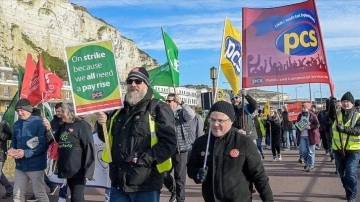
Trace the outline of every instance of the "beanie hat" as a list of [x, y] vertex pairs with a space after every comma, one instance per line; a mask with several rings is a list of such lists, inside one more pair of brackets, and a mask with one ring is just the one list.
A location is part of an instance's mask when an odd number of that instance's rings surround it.
[[355, 107], [359, 107], [360, 105], [360, 100], [359, 99], [355, 100], [355, 101], [354, 105], [355, 103]]
[[342, 96], [341, 101], [347, 100], [348, 101], [352, 103], [353, 105], [355, 101], [353, 95], [352, 96], [351, 92], [347, 91], [349, 92], [347, 92]]
[[25, 98], [20, 98], [22, 99], [19, 99], [15, 106], [15, 110], [20, 109], [26, 110], [27, 111], [31, 113], [33, 112], [33, 108], [29, 100]]
[[135, 77], [143, 80], [146, 85], [149, 86], [149, 75], [147, 70], [143, 67], [136, 67], [132, 69], [129, 73], [127, 79], [132, 78], [130, 77]]
[[215, 103], [211, 106], [211, 108], [209, 114], [210, 114], [215, 111], [218, 112], [220, 112], [226, 114], [233, 123], [235, 119], [235, 112], [232, 104], [229, 103], [225, 101], [219, 101]]

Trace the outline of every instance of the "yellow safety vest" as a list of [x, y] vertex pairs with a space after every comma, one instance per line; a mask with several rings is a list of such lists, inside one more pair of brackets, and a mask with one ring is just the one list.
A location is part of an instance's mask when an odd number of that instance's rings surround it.
[[[344, 133], [341, 133], [342, 137], [342, 144], [344, 148], [345, 146], [345, 150], [360, 150], [360, 136], [355, 136]], [[333, 138], [333, 142], [332, 147], [334, 150], [338, 150], [341, 149], [340, 134], [337, 130], [336, 127], [336, 123], [335, 120], [332, 126]], [[356, 114], [356, 117], [352, 117], [343, 125], [346, 127], [353, 127], [359, 119], [360, 117], [360, 113], [355, 113], [352, 115]], [[343, 117], [341, 112], [338, 112], [337, 114], [339, 122], [340, 123], [344, 122], [343, 121]], [[345, 145], [346, 143], [347, 141], [347, 145]], [[348, 142], [347, 140], [348, 138]]]
[[264, 126], [263, 119], [261, 117], [257, 117], [259, 124], [261, 133], [261, 137], [264, 137], [266, 133], [265, 127]]
[[[149, 112], [149, 124], [151, 135], [151, 147], [153, 147], [158, 141], [158, 139], [156, 135], [155, 127], [155, 123], [154, 119]], [[168, 159], [162, 163], [156, 165], [158, 172], [161, 173], [171, 170], [172, 166], [172, 161], [170, 157], [169, 159]], [[111, 133], [114, 120], [117, 116], [119, 114], [120, 110], [117, 110], [114, 115], [114, 117], [113, 115], [110, 122], [109, 133], [108, 132], [110, 148], [111, 149], [113, 137], [112, 137]], [[102, 160], [105, 162], [109, 163], [111, 162], [109, 156], [110, 158], [111, 151], [108, 151], [105, 146], [102, 155]]]

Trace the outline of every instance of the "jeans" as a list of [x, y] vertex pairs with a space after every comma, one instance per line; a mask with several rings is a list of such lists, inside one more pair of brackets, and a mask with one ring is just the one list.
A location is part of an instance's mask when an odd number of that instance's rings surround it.
[[124, 192], [121, 190], [114, 187], [111, 187], [110, 192], [110, 201], [113, 202], [141, 202], [145, 201], [150, 202], [159, 202], [160, 200], [160, 190], [150, 191], [146, 191], [140, 192], [142, 191], [136, 192]]
[[265, 143], [267, 146], [271, 146], [270, 137], [270, 133], [266, 133], [265, 139]]
[[77, 177], [75, 178], [68, 178], [67, 181], [71, 194], [71, 202], [84, 202], [84, 193], [86, 181], [85, 177]]
[[336, 164], [339, 175], [344, 188], [346, 193], [346, 196], [347, 200], [356, 200], [357, 190], [357, 181], [358, 177], [357, 174], [360, 157], [360, 151], [346, 151], [345, 153], [345, 157], [342, 156], [341, 152], [337, 151], [339, 150], [334, 150]]
[[294, 129], [290, 130], [292, 131], [290, 134], [290, 138], [291, 138], [294, 144], [294, 147], [297, 148], [298, 146], [298, 144], [296, 134], [296, 130]]
[[262, 142], [263, 138], [261, 137], [257, 139], [256, 140], [256, 144], [258, 149], [261, 154], [263, 154], [263, 149]]
[[297, 146], [296, 143], [296, 131], [292, 129], [291, 129], [284, 131], [284, 135], [285, 145], [286, 148], [290, 149], [291, 141], [290, 143], [290, 139], [291, 137], [294, 141], [295, 147]]
[[301, 156], [304, 160], [305, 161], [305, 165], [309, 168], [314, 168], [315, 156], [315, 145], [310, 145], [310, 141], [308, 136], [301, 136], [300, 143], [300, 150]]

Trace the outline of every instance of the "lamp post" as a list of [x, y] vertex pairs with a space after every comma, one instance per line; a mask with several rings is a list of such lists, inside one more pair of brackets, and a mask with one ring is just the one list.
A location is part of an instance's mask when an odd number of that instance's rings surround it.
[[212, 94], [213, 102], [215, 101], [216, 95], [215, 89], [216, 87], [216, 80], [218, 75], [217, 70], [215, 67], [211, 67], [210, 70], [210, 78], [212, 81]]
[[298, 96], [297, 92], [297, 89], [303, 87], [301, 86], [297, 86], [295, 87], [296, 97], [296, 102], [298, 99], [297, 94]]

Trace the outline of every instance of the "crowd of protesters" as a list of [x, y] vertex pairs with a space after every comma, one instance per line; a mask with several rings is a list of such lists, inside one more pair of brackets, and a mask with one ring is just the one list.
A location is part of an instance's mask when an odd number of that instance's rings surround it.
[[[357, 168], [360, 158], [360, 100], [355, 100], [350, 92], [345, 93], [340, 101], [330, 97], [322, 109], [317, 110], [317, 106], [307, 102], [301, 103], [301, 111], [296, 118], [291, 119], [287, 108], [277, 109], [271, 108], [266, 116], [256, 101], [244, 90], [240, 90], [240, 96], [232, 96], [231, 103], [224, 101], [214, 102], [205, 121], [189, 106], [183, 102], [178, 94], [170, 93], [165, 102], [153, 98], [153, 92], [149, 85], [149, 76], [146, 68], [140, 67], [131, 70], [127, 78], [127, 91], [124, 101], [124, 107], [118, 110], [96, 113], [95, 127], [81, 117], [77, 117], [72, 105], [65, 103], [59, 103], [55, 106], [56, 114], [51, 122], [34, 108], [25, 97], [16, 102], [15, 110], [19, 117], [12, 128], [5, 122], [0, 122], [0, 170], [1, 170], [7, 157], [14, 158], [16, 163], [13, 187], [8, 181], [5, 175], [0, 172], [0, 182], [7, 189], [3, 199], [13, 198], [16, 202], [24, 202], [28, 184], [31, 180], [33, 195], [28, 201], [49, 202], [49, 195], [54, 195], [59, 186], [49, 181], [44, 171], [47, 165], [47, 149], [50, 144], [56, 143], [58, 147], [57, 176], [65, 180], [59, 195], [59, 202], [66, 200], [69, 187], [71, 202], [85, 202], [84, 195], [86, 181], [93, 178], [95, 165], [94, 143], [92, 126], [96, 129], [99, 139], [104, 141], [109, 137], [109, 147], [104, 150], [101, 159], [109, 164], [109, 168], [111, 184], [109, 201], [160, 201], [160, 189], [165, 186], [171, 194], [169, 202], [186, 202], [186, 175], [198, 184], [202, 184], [202, 195], [205, 201], [251, 201], [253, 193], [258, 192], [262, 201], [274, 201], [268, 177], [262, 162], [266, 157], [263, 145], [271, 150], [273, 161], [282, 161], [288, 150], [299, 150], [299, 161], [307, 172], [312, 172], [316, 164], [316, 152], [321, 146], [336, 164], [335, 172], [339, 173], [348, 201], [356, 201], [357, 187]], [[8, 149], [6, 142], [12, 140]], [[45, 183], [51, 190], [47, 193]]]

